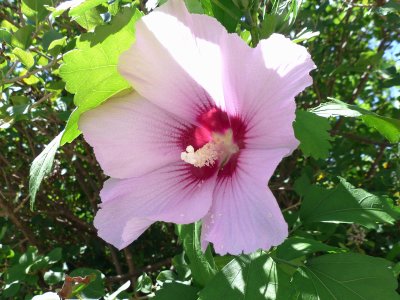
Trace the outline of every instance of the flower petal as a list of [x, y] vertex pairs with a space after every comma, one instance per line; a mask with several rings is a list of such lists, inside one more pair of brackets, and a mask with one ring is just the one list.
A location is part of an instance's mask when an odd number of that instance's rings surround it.
[[167, 164], [179, 160], [182, 151], [179, 139], [183, 132], [187, 131], [188, 124], [177, 117], [159, 108], [136, 93], [132, 93], [125, 96], [111, 99], [98, 107], [86, 113], [81, 117], [79, 125], [87, 142], [93, 147], [97, 159], [106, 174], [115, 178], [126, 178], [140, 176]]
[[121, 248], [132, 242], [152, 223], [156, 221], [163, 221], [184, 224], [196, 221], [205, 216], [211, 205], [213, 191], [215, 186], [216, 174], [205, 180], [193, 176], [189, 165], [179, 162], [168, 165], [153, 172], [136, 178], [122, 179], [110, 179], [106, 181], [100, 195], [102, 200], [101, 208], [96, 215], [94, 224], [99, 231], [99, 236], [115, 246]]
[[123, 217], [110, 214], [107, 210], [100, 210], [96, 216], [94, 220], [94, 225], [98, 230], [98, 235], [104, 240], [115, 247], [120, 250], [126, 247], [138, 238], [154, 221], [143, 218], [128, 216], [124, 215]]
[[270, 38], [260, 41], [259, 45], [254, 49], [245, 46], [238, 38], [231, 36], [223, 47], [226, 70], [224, 74], [224, 87], [226, 102], [230, 104], [228, 111], [233, 115], [239, 115], [247, 125], [247, 148], [267, 148], [286, 147], [289, 153], [297, 147], [298, 143], [294, 136], [292, 124], [295, 118], [295, 104], [294, 97], [306, 87], [313, 83], [309, 73], [315, 66], [309, 54], [305, 48], [292, 42], [280, 34], [273, 34]]
[[136, 24], [136, 43], [120, 57], [119, 70], [140, 94], [161, 107], [184, 118], [189, 121], [195, 121], [199, 110], [207, 109], [212, 105], [223, 106], [222, 69], [222, 55], [218, 42], [222, 34], [227, 34], [223, 26], [213, 18], [203, 15], [189, 14], [183, 0], [171, 0], [140, 20]]
[[288, 234], [288, 228], [273, 194], [266, 185], [277, 165], [286, 153], [286, 149], [256, 150], [243, 149], [240, 153], [237, 168], [232, 176], [219, 178], [213, 196], [213, 204], [209, 213], [203, 220], [202, 239], [202, 245], [204, 249], [209, 242], [213, 243], [215, 251], [222, 255], [226, 253], [234, 254], [249, 253], [261, 249], [268, 249], [272, 246], [278, 245], [284, 241]]

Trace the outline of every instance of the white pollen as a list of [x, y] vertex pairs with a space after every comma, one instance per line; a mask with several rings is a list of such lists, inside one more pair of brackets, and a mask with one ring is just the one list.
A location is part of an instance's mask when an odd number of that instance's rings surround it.
[[196, 167], [212, 166], [219, 157], [220, 151], [218, 145], [212, 141], [195, 151], [194, 150], [193, 146], [190, 145], [186, 147], [186, 152], [181, 152], [181, 159], [187, 163], [194, 165]]
[[231, 129], [222, 134], [220, 133], [212, 133], [212, 140], [211, 140], [196, 151], [192, 145], [188, 145], [185, 150], [186, 151], [181, 153], [181, 160], [196, 167], [212, 166], [218, 161], [220, 161], [221, 166], [227, 162], [232, 155], [239, 151], [239, 147], [233, 142], [233, 133]]

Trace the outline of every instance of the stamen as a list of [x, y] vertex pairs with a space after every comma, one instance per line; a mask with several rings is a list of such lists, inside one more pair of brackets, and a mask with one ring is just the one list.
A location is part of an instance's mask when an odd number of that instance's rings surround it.
[[181, 159], [187, 163], [200, 168], [206, 166], [212, 166], [217, 160], [221, 160], [221, 165], [224, 165], [230, 158], [234, 154], [239, 151], [239, 147], [233, 142], [233, 135], [232, 130], [227, 130], [224, 134], [216, 133], [212, 133], [212, 140], [204, 145], [204, 146], [195, 151], [192, 145], [187, 146], [186, 151], [181, 153]]
[[219, 153], [217, 144], [212, 141], [195, 151], [192, 145], [187, 146], [186, 151], [181, 153], [181, 159], [187, 163], [194, 165], [195, 167], [212, 166], [219, 157]]

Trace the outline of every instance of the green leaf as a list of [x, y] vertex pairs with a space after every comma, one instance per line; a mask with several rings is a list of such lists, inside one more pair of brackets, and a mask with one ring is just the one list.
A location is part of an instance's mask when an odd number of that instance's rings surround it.
[[202, 251], [200, 240], [200, 226], [199, 221], [195, 223], [186, 225], [177, 225], [180, 240], [182, 241], [183, 247], [188, 258], [189, 263], [188, 264], [190, 267], [194, 281], [201, 286], [205, 286], [214, 276], [218, 272], [209, 246], [205, 252]]
[[242, 15], [240, 9], [235, 6], [232, 0], [210, 0], [213, 14], [218, 21], [226, 28], [228, 32], [235, 32], [237, 24], [238, 24]]
[[321, 104], [317, 107], [310, 110], [310, 111], [319, 116], [327, 118], [330, 117], [342, 116], [347, 117], [360, 117], [363, 122], [369, 127], [374, 128], [389, 140], [390, 142], [395, 143], [400, 141], [400, 120], [398, 120], [382, 116], [375, 113], [359, 107], [355, 105], [347, 104], [337, 99], [329, 98], [332, 101]]
[[29, 69], [30, 68], [34, 65], [35, 62], [33, 56], [30, 51], [26, 50], [26, 51], [21, 49], [17, 47], [13, 49], [12, 53], [18, 58], [21, 63], [25, 65], [25, 67]]
[[137, 282], [135, 289], [137, 291], [139, 291], [146, 294], [150, 293], [152, 290], [152, 286], [153, 284], [151, 279], [145, 272], [144, 274], [138, 277]]
[[72, 7], [69, 11], [68, 15], [72, 17], [78, 16], [90, 10], [103, 3], [107, 2], [107, 0], [87, 0], [75, 7]]
[[167, 282], [173, 282], [177, 280], [177, 275], [174, 271], [170, 270], [164, 270], [159, 273], [156, 278], [157, 283], [161, 284]]
[[361, 118], [366, 125], [370, 127], [374, 128], [379, 132], [391, 142], [396, 143], [400, 141], [400, 120], [398, 120], [390, 118], [377, 115], [369, 114], [361, 117]]
[[23, 49], [27, 49], [30, 45], [32, 41], [32, 34], [34, 30], [34, 26], [28, 25], [19, 29], [12, 35], [11, 42], [12, 45]]
[[94, 7], [93, 9], [88, 10], [77, 16], [74, 20], [75, 21], [81, 26], [87, 30], [90, 31], [94, 30], [99, 25], [103, 24], [103, 20], [99, 13]]
[[28, 97], [19, 95], [14, 95], [10, 97], [10, 99], [14, 106], [15, 105], [22, 106], [22, 105], [26, 105], [30, 104], [30, 101]]
[[59, 16], [65, 11], [69, 9], [70, 9], [68, 15], [71, 17], [76, 17], [83, 14], [89, 10], [93, 9], [94, 8], [103, 3], [107, 2], [107, 0], [86, 0], [81, 3], [75, 7], [73, 2], [68, 5], [63, 5], [53, 10], [52, 15], [55, 17]]
[[24, 15], [30, 20], [36, 24], [36, 26], [37, 26], [39, 22], [43, 21], [45, 18], [49, 13], [50, 12], [46, 9], [45, 5], [52, 5], [52, 0], [22, 0], [21, 10]]
[[332, 300], [344, 299], [348, 300], [375, 299], [396, 300], [400, 298], [396, 291], [397, 285], [397, 281], [391, 269], [391, 263], [384, 259], [353, 253], [347, 253], [345, 254], [336, 254], [326, 255], [311, 259], [307, 262], [306, 266], [300, 268], [293, 278], [293, 283], [296, 287], [299, 293], [299, 299]]
[[189, 12], [195, 14], [204, 14], [204, 10], [200, 1], [198, 0], [185, 0], [185, 4]]
[[74, 101], [78, 108], [73, 111], [68, 121], [61, 144], [73, 141], [81, 133], [78, 129], [78, 123], [80, 115], [84, 112], [94, 108], [109, 98], [124, 90], [130, 90], [130, 84], [117, 72], [117, 66], [119, 55], [130, 47], [134, 40], [134, 24], [141, 16], [140, 12], [126, 8], [114, 17], [111, 23], [96, 28], [95, 32], [83, 35], [78, 45], [78, 49], [71, 51], [64, 55], [64, 63], [60, 69], [60, 75], [66, 83], [66, 89], [70, 92], [75, 94]]
[[31, 166], [30, 171], [29, 189], [30, 199], [30, 205], [32, 210], [34, 205], [37, 192], [42, 181], [45, 176], [50, 173], [53, 163], [55, 154], [60, 144], [61, 137], [63, 136], [63, 130], [50, 142], [40, 154], [36, 157]]
[[44, 281], [48, 284], [50, 285], [54, 285], [59, 283], [62, 282], [65, 276], [65, 273], [63, 272], [59, 272], [50, 270], [46, 272], [45, 272], [43, 276]]
[[305, 28], [300, 32], [298, 33], [293, 41], [295, 43], [299, 43], [305, 41], [307, 41], [315, 37], [320, 35], [320, 32], [318, 31], [315, 32], [307, 30], [307, 28]]
[[338, 249], [337, 247], [333, 247], [312, 239], [303, 238], [299, 237], [291, 237], [286, 239], [284, 243], [278, 246], [276, 250], [276, 256], [289, 261], [301, 257], [306, 256], [313, 253], [318, 252], [322, 252], [337, 251]]
[[292, 299], [292, 294], [294, 291], [290, 283], [290, 276], [284, 272], [280, 265], [275, 262], [272, 258], [266, 255], [254, 254], [250, 256], [240, 256], [235, 258], [222, 269], [213, 279], [200, 293], [199, 300], [213, 300], [218, 299], [241, 300], [263, 300], [268, 299], [283, 300]]
[[172, 259], [172, 265], [177, 275], [178, 280], [181, 281], [189, 280], [191, 276], [191, 271], [185, 259], [185, 252], [180, 253], [182, 254], [175, 255]]
[[315, 185], [311, 185], [306, 188], [302, 187], [302, 192], [299, 193], [304, 197], [300, 212], [300, 218], [305, 223], [319, 222], [338, 223], [355, 223], [370, 228], [376, 228], [378, 223], [385, 223], [392, 224], [396, 221], [394, 217], [395, 213], [388, 204], [388, 199], [382, 196], [377, 196], [367, 192], [362, 189], [357, 189], [344, 179], [339, 177], [341, 183], [334, 189], [326, 189]]
[[0, 43], [4, 42], [8, 44], [11, 44], [12, 36], [10, 32], [6, 29], [2, 28], [0, 28]]
[[67, 46], [66, 45], [66, 37], [63, 37], [63, 38], [55, 40], [53, 40], [50, 44], [48, 48], [48, 51], [51, 55], [56, 56], [62, 51], [63, 47]]
[[172, 300], [170, 299], [177, 300], [196, 300], [197, 298], [198, 289], [192, 286], [189, 286], [181, 283], [175, 282], [171, 283], [167, 283], [163, 284], [162, 288], [155, 293], [155, 297], [151, 299], [156, 300]]
[[57, 31], [53, 29], [48, 31], [47, 31], [43, 34], [42, 43], [43, 48], [47, 51], [49, 46], [53, 41], [63, 38], [63, 35]]
[[108, 297], [104, 297], [105, 300], [113, 300], [117, 299], [117, 296], [121, 293], [129, 288], [131, 284], [130, 280], [129, 280], [126, 282], [121, 286], [114, 292], [109, 296]]
[[265, 15], [265, 16], [261, 24], [260, 35], [260, 37], [264, 39], [268, 38], [271, 34], [275, 32], [279, 21], [279, 17], [275, 15]]
[[97, 299], [105, 295], [104, 276], [99, 270], [92, 269], [88, 268], [79, 268], [72, 271], [69, 275], [69, 276], [74, 277], [79, 276], [83, 277], [88, 276], [95, 276], [94, 280], [93, 280], [82, 289], [79, 293], [80, 296], [85, 299], [93, 299], [93, 298]]
[[11, 298], [16, 295], [19, 291], [21, 287], [21, 282], [15, 281], [14, 282], [7, 284], [5, 284], [3, 288], [2, 295], [4, 297]]
[[49, 264], [53, 264], [61, 260], [62, 258], [62, 248], [58, 247], [57, 247], [47, 254], [46, 257], [48, 258]]
[[329, 121], [312, 113], [306, 111], [298, 110], [296, 112], [296, 119], [293, 125], [296, 138], [300, 141], [300, 148], [305, 156], [311, 156], [316, 159], [320, 159], [327, 158], [331, 147], [330, 141], [331, 137], [329, 133], [330, 127]]
[[368, 66], [374, 66], [379, 63], [382, 57], [384, 52], [382, 51], [378, 52], [372, 51], [367, 51], [360, 54], [360, 58], [358, 60], [353, 66], [349, 68], [352, 70], [361, 72], [365, 71]]

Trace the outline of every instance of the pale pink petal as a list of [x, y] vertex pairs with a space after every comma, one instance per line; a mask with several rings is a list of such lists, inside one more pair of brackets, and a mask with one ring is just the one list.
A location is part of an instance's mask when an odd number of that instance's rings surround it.
[[155, 9], [152, 13], [142, 18], [136, 25], [136, 41], [132, 47], [120, 57], [119, 70], [140, 94], [159, 106], [192, 122], [196, 119], [198, 112], [215, 104], [220, 107], [224, 108], [224, 102], [222, 82], [222, 55], [218, 42], [222, 35], [227, 34], [223, 26], [210, 16], [189, 14], [182, 0], [170, 0], [159, 8]]
[[312, 83], [309, 73], [315, 66], [309, 54], [305, 48], [292, 42], [280, 34], [273, 34], [269, 39], [260, 41], [259, 45], [254, 50], [248, 47], [237, 37], [229, 36], [223, 45], [225, 66], [224, 81], [224, 87], [226, 102], [230, 104], [228, 111], [233, 115], [239, 115], [247, 125], [247, 133], [246, 138], [247, 148], [269, 148], [284, 147], [288, 149], [288, 154], [296, 148], [298, 143], [294, 136], [292, 124], [295, 118], [295, 104], [294, 97]]
[[94, 220], [94, 225], [98, 230], [98, 235], [104, 240], [115, 247], [120, 250], [126, 247], [138, 238], [154, 221], [143, 218], [131, 216], [119, 213], [119, 215], [114, 215], [103, 209], [98, 212]]
[[232, 254], [249, 253], [261, 249], [268, 249], [283, 242], [288, 235], [288, 228], [274, 196], [267, 186], [268, 181], [278, 164], [286, 153], [286, 149], [256, 150], [243, 149], [240, 153], [237, 168], [231, 176], [219, 178], [213, 196], [213, 203], [209, 213], [203, 220], [202, 237], [202, 245], [204, 249], [209, 242], [213, 243], [215, 251], [222, 255], [228, 253]]
[[115, 178], [126, 178], [138, 176], [145, 174], [160, 167], [179, 160], [181, 151], [180, 138], [182, 134], [187, 128], [188, 124], [177, 117], [159, 108], [136, 93], [132, 93], [125, 96], [108, 100], [107, 102], [92, 110], [83, 114], [79, 123], [79, 127], [83, 132], [85, 140], [93, 147], [97, 159], [106, 174]]
[[100, 237], [104, 239], [118, 248], [122, 248], [134, 240], [154, 221], [163, 221], [184, 224], [196, 221], [205, 216], [211, 206], [213, 190], [215, 186], [216, 174], [206, 179], [197, 178], [193, 176], [190, 165], [180, 162], [170, 164], [151, 173], [136, 178], [122, 179], [110, 179], [106, 181], [100, 195], [102, 202], [101, 207], [96, 216], [94, 223]]

